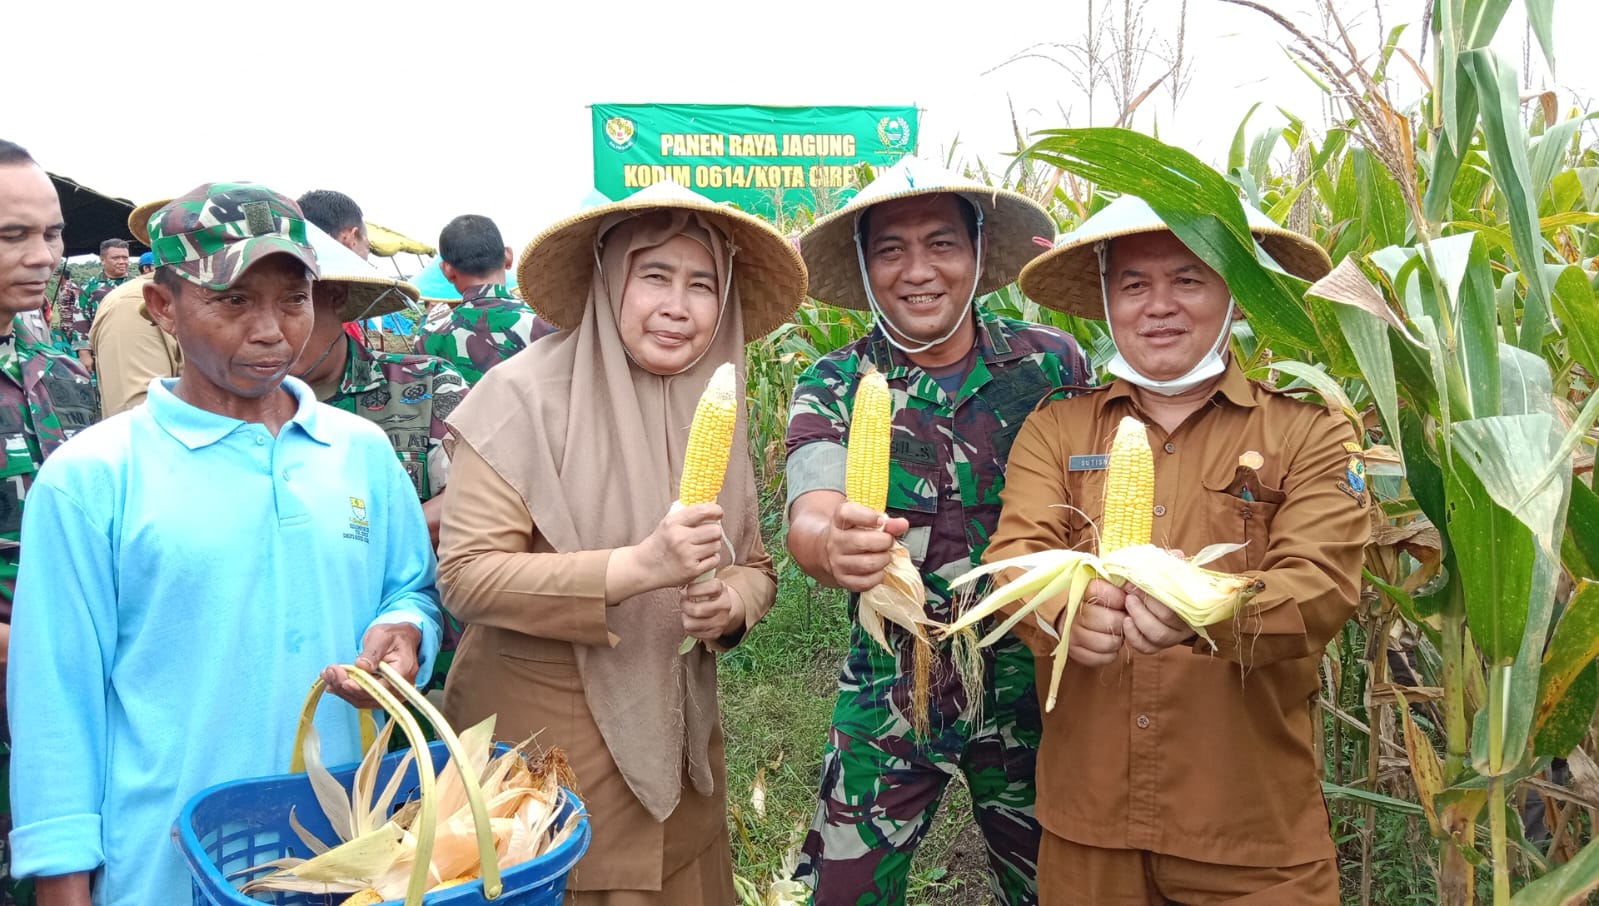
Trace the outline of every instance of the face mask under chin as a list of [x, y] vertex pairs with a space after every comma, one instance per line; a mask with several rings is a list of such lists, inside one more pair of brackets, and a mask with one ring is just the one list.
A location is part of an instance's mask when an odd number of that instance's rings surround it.
[[1223, 373], [1226, 365], [1222, 353], [1230, 337], [1235, 303], [1230, 298], [1227, 314], [1217, 339], [1207, 353], [1186, 373], [1179, 377], [1163, 381], [1150, 378], [1138, 372], [1124, 357], [1115, 338], [1114, 328], [1111, 329], [1111, 338], [1116, 347], [1116, 353], [1106, 367], [1108, 373], [1146, 390], [1165, 396], [1175, 396], [1201, 385]]

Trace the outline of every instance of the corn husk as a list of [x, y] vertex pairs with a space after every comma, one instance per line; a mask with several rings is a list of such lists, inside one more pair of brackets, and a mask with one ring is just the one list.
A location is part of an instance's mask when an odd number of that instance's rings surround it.
[[[316, 854], [311, 859], [285, 858], [250, 867], [237, 875], [253, 875], [270, 868], [273, 872], [239, 886], [242, 893], [281, 891], [330, 894], [349, 893], [356, 906], [406, 897], [415, 863], [417, 836], [427, 816], [418, 799], [406, 803], [387, 817], [412, 753], [408, 753], [383, 790], [376, 790], [377, 769], [388, 748], [391, 723], [366, 752], [348, 791], [324, 767], [314, 726], [307, 733], [304, 748], [307, 773], [317, 799], [340, 841], [333, 846], [309, 833], [291, 812], [290, 821], [301, 841]], [[501, 869], [527, 861], [557, 847], [575, 830], [582, 815], [575, 812], [564, 821], [558, 821], [562, 786], [575, 783], [561, 749], [552, 748], [531, 757], [524, 753], [533, 740], [493, 758], [493, 716], [460, 734], [464, 759], [451, 758], [435, 779], [434, 844], [427, 871], [430, 892], [470, 881], [482, 876], [476, 826], [460, 772], [462, 763], [480, 779], [496, 854]]]
[[912, 679], [911, 720], [913, 729], [924, 738], [930, 731], [930, 696], [931, 674], [934, 655], [927, 628], [939, 625], [925, 615], [926, 593], [921, 574], [903, 544], [896, 543], [891, 552], [891, 560], [881, 583], [858, 596], [858, 618], [863, 628], [881, 647], [897, 657], [897, 652], [887, 639], [884, 622], [895, 623], [913, 636], [911, 675]]
[[[1031, 615], [1044, 632], [1056, 640], [1045, 711], [1053, 711], [1069, 649], [1070, 629], [1092, 579], [1099, 578], [1119, 584], [1131, 583], [1172, 610], [1209, 642], [1207, 627], [1234, 617], [1240, 607], [1265, 586], [1260, 580], [1204, 569], [1201, 565], [1236, 549], [1242, 545], [1211, 545], [1189, 560], [1153, 545], [1136, 545], [1116, 549], [1103, 557], [1075, 550], [1044, 550], [982, 565], [953, 580], [951, 588], [965, 587], [979, 579], [1009, 569], [1022, 569], [1023, 573], [990, 593], [955, 621], [936, 630], [945, 636], [967, 629], [1017, 601], [1022, 601], [999, 625], [980, 640], [979, 645], [990, 645]], [[1040, 604], [1065, 595], [1060, 631], [1036, 613]]]

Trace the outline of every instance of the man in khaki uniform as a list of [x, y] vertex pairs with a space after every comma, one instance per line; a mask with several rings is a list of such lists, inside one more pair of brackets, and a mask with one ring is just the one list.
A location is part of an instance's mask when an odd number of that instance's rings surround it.
[[181, 376], [182, 354], [174, 338], [160, 329], [149, 317], [144, 306], [143, 289], [151, 277], [142, 275], [114, 289], [103, 301], [89, 332], [89, 340], [97, 368], [102, 419], [143, 403], [153, 378]]
[[[1058, 707], [1046, 714], [1038, 767], [1038, 817], [1045, 830], [1039, 861], [1040, 902], [1052, 904], [1339, 903], [1336, 858], [1312, 749], [1311, 704], [1318, 688], [1317, 664], [1324, 646], [1354, 612], [1370, 522], [1363, 461], [1355, 432], [1343, 415], [1247, 378], [1227, 353], [1231, 322], [1241, 315], [1223, 278], [1186, 247], [1142, 200], [1124, 196], [1023, 270], [1021, 286], [1037, 302], [1084, 317], [1108, 320], [1117, 349], [1108, 386], [1041, 404], [1025, 422], [1011, 450], [1001, 518], [985, 559], [992, 561], [1045, 549], [1094, 549], [1105, 507], [1105, 454], [1123, 416], [1145, 422], [1154, 455], [1153, 543], [1192, 553], [1217, 542], [1243, 545], [1209, 567], [1259, 578], [1265, 588], [1236, 619], [1209, 627], [1213, 646], [1140, 589], [1095, 581], [1073, 625]], [[1267, 254], [1289, 272], [1314, 280], [1330, 266], [1320, 247], [1250, 211], [1251, 227]], [[1046, 675], [1055, 643], [1029, 619], [1018, 625]], [[1042, 603], [1037, 616], [1059, 633], [1062, 599]]]

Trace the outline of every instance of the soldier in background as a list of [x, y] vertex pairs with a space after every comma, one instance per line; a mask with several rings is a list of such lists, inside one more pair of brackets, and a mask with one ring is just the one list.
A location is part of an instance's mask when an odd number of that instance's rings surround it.
[[514, 258], [493, 221], [481, 215], [462, 215], [449, 222], [439, 236], [442, 272], [463, 298], [454, 308], [440, 307], [431, 314], [416, 338], [415, 351], [450, 361], [470, 383], [476, 383], [486, 371], [541, 337], [556, 331], [555, 326], [541, 318], [506, 286], [507, 272]]
[[364, 260], [370, 255], [370, 245], [362, 208], [349, 196], [335, 190], [312, 190], [302, 195], [297, 201], [306, 219]]
[[[9, 658], [11, 608], [20, 553], [21, 510], [27, 493], [42, 462], [68, 438], [94, 421], [94, 392], [87, 373], [76, 359], [50, 346], [48, 337], [19, 326], [17, 315], [36, 310], [44, 303], [46, 286], [62, 255], [64, 221], [54, 184], [23, 148], [0, 139], [0, 443], [5, 451], [0, 483], [0, 677]], [[0, 794], [5, 797], [0, 812], [0, 906], [33, 903], [32, 882], [15, 882], [9, 874], [9, 804], [10, 740], [7, 720], [0, 714]]]
[[94, 372], [94, 362], [89, 337], [89, 333], [100, 304], [111, 291], [130, 279], [129, 243], [125, 239], [113, 238], [102, 241], [99, 252], [103, 271], [90, 279], [79, 295], [71, 312], [70, 325], [65, 310], [62, 315], [62, 328], [67, 331], [69, 343], [88, 371]]
[[[820, 220], [800, 239], [814, 298], [846, 307], [873, 310], [877, 323], [865, 337], [818, 360], [797, 380], [787, 432], [788, 547], [799, 567], [822, 584], [849, 589], [853, 617], [860, 594], [882, 583], [894, 541], [902, 541], [924, 581], [926, 618], [948, 624], [958, 615], [949, 581], [976, 566], [997, 523], [1010, 444], [1028, 413], [1055, 387], [1092, 380], [1076, 341], [1053, 328], [1002, 318], [977, 306], [976, 297], [1013, 282], [1024, 263], [1041, 253], [1055, 229], [1049, 214], [1025, 196], [975, 183], [908, 157], [868, 185], [843, 209]], [[967, 687], [947, 642], [931, 651], [926, 704], [915, 708], [914, 636], [892, 624], [885, 627], [898, 655], [885, 652], [858, 624], [853, 628], [824, 755], [819, 802], [795, 877], [812, 887], [818, 905], [904, 902], [911, 861], [954, 774], [964, 774], [987, 850], [991, 890], [999, 903], [1038, 904], [1036, 877], [1041, 828], [1035, 817], [1034, 769], [1042, 726], [1031, 653], [1009, 636], [981, 652], [981, 685]], [[845, 499], [846, 447], [856, 386], [869, 366], [884, 374], [894, 398], [891, 474], [886, 514]], [[917, 732], [918, 710], [927, 715], [927, 732]]]
[[414, 287], [383, 275], [321, 231], [314, 228], [308, 231], [323, 275], [314, 285], [315, 322], [312, 334], [290, 372], [311, 386], [320, 401], [357, 414], [383, 428], [419, 495], [435, 545], [450, 461], [442, 443], [447, 434], [445, 420], [463, 398], [468, 384], [448, 362], [427, 356], [375, 351], [345, 334], [344, 325], [403, 309], [419, 296]]

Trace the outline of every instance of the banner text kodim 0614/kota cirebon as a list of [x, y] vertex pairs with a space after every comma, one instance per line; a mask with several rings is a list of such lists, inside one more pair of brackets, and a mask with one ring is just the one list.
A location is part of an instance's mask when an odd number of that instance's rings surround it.
[[592, 107], [594, 134], [594, 188], [616, 201], [660, 180], [671, 180], [715, 200], [731, 202], [752, 213], [774, 218], [779, 208], [790, 215], [798, 208], [824, 212], [842, 205], [858, 187], [861, 163], [883, 168], [916, 151], [918, 133], [916, 106], [851, 107], [847, 106], [781, 107], [667, 104], [597, 104]]

